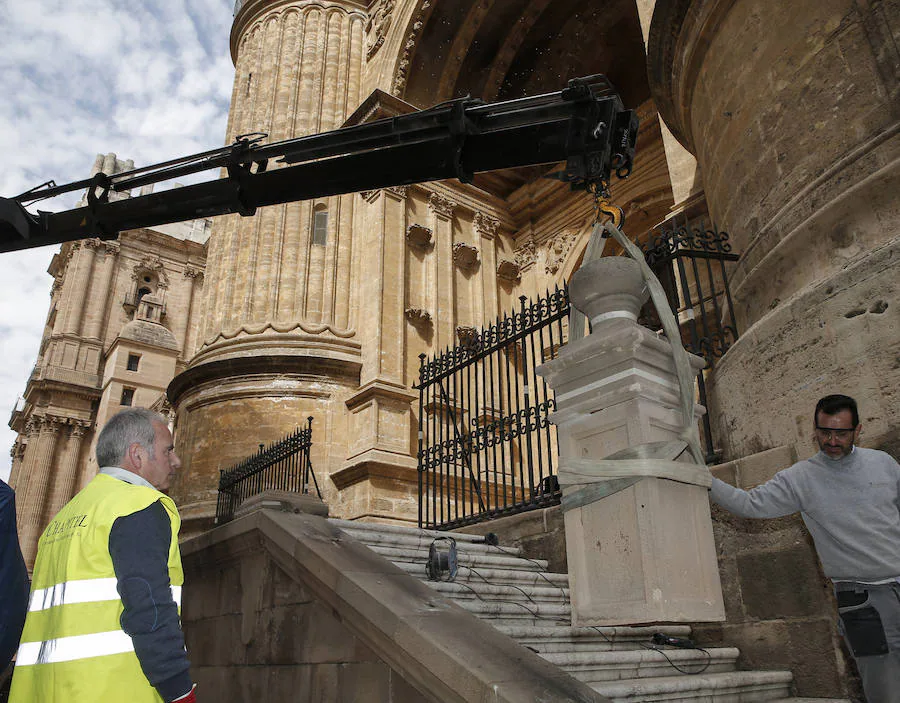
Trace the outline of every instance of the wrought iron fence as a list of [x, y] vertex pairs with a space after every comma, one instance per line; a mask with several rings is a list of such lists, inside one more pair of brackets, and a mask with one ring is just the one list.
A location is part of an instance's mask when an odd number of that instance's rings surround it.
[[561, 497], [555, 474], [557, 453], [556, 432], [547, 419], [555, 406], [552, 392], [535, 372], [537, 366], [555, 356], [564, 339], [569, 311], [568, 290], [557, 288], [531, 304], [522, 295], [518, 312], [498, 318], [495, 323], [481, 330], [459, 328], [460, 344], [428, 361], [421, 354], [419, 377], [419, 431], [418, 435], [419, 525], [446, 529], [558, 503]]
[[221, 524], [232, 519], [235, 511], [244, 500], [265, 490], [280, 490], [309, 495], [310, 481], [320, 499], [321, 495], [310, 460], [310, 451], [312, 443], [312, 417], [308, 417], [307, 427], [298, 429], [280, 441], [272, 443], [266, 448], [261, 443], [259, 452], [242, 460], [226, 470], [220, 471], [219, 489], [217, 502], [216, 523]]
[[[695, 223], [687, 221], [651, 231], [650, 236], [642, 248], [648, 263], [661, 282], [682, 329], [682, 342], [689, 351], [706, 359], [707, 367], [698, 377], [698, 397], [700, 404], [707, 405], [705, 376], [739, 336], [729, 285], [727, 264], [739, 260], [739, 255], [733, 252], [728, 234], [701, 220]], [[714, 463], [717, 459], [708, 416], [704, 414], [701, 424], [707, 463]], [[660, 328], [654, 313], [648, 309], [640, 321], [650, 327]]]

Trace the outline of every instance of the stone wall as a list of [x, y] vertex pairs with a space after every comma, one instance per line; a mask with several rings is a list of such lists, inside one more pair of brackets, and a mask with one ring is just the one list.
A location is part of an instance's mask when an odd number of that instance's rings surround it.
[[274, 563], [262, 547], [261, 540], [250, 537], [215, 549], [200, 559], [186, 560], [186, 582], [191, 585], [184, 609], [184, 626], [193, 675], [204, 698], [221, 702], [255, 700], [356, 701], [369, 700], [390, 703], [418, 703], [426, 700], [345, 627], [332, 609], [315, 599], [310, 592]]

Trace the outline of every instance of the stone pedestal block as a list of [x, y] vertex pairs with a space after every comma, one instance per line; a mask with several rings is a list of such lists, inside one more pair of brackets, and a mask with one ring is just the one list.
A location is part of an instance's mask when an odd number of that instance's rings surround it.
[[[571, 288], [572, 301], [592, 320], [592, 334], [563, 348], [558, 357], [538, 369], [556, 393], [557, 411], [551, 418], [558, 428], [573, 625], [616, 625], [655, 622], [722, 621], [724, 613], [707, 493], [710, 477], [706, 467], [694, 464], [681, 437], [684, 429], [675, 367], [669, 343], [635, 322], [639, 307], [647, 297], [636, 263], [618, 257], [588, 263], [578, 272]], [[703, 366], [701, 358], [690, 358], [695, 372]]]

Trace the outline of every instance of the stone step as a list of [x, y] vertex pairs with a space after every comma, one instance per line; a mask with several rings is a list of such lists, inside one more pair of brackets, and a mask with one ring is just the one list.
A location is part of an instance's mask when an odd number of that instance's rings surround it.
[[[551, 588], [563, 588], [568, 589], [568, 576], [564, 574], [558, 574], [536, 571], [518, 571], [511, 569], [470, 568], [465, 566], [460, 566], [455, 582], [466, 583], [483, 583], [487, 582], [499, 585], [522, 585], [545, 586]], [[425, 558], [420, 561], [395, 561], [394, 564], [408, 573], [418, 578], [426, 579]]]
[[463, 543], [478, 543], [484, 540], [484, 536], [462, 533], [455, 533], [404, 526], [380, 523], [364, 522], [332, 518], [328, 521], [342, 529], [372, 531], [382, 534], [391, 534], [403, 536], [409, 536], [414, 535], [427, 537], [429, 542], [436, 537], [445, 536], [453, 537], [459, 545]]
[[734, 671], [739, 652], [736, 648], [712, 648], [704, 650], [672, 649], [658, 649], [646, 647], [628, 651], [541, 653], [542, 657], [560, 667], [580, 680], [591, 684], [599, 682], [672, 676], [677, 674], [688, 675]]
[[544, 603], [527, 603], [523, 598], [522, 602], [507, 602], [471, 600], [455, 600], [456, 604], [468, 611], [496, 626], [498, 623], [509, 624], [528, 624], [535, 625], [557, 623], [567, 624], [570, 620], [570, 606]]
[[531, 627], [514, 625], [497, 627], [500, 631], [532, 650], [542, 655], [546, 653], [620, 651], [633, 650], [650, 643], [653, 634], [661, 631], [675, 637], [690, 638], [691, 626], [681, 625], [618, 627], [599, 627], [543, 626]]
[[803, 697], [793, 697], [789, 698], [778, 699], [770, 702], [771, 703], [853, 703], [850, 699], [817, 698]]
[[[525, 571], [546, 571], [548, 563], [546, 560], [531, 560], [513, 556], [478, 553], [468, 553], [462, 550], [458, 557], [459, 565], [471, 568], [515, 569]], [[368, 547], [377, 553], [392, 561], [409, 561], [424, 564], [427, 560], [429, 553], [428, 548], [416, 549], [365, 543]]]
[[[427, 552], [435, 537], [442, 534], [447, 537], [449, 533], [438, 533], [433, 531], [415, 530], [408, 528], [399, 528], [407, 531], [401, 532], [396, 528], [392, 531], [384, 531], [381, 526], [373, 526], [369, 524], [332, 520], [345, 532], [362, 542], [371, 545], [406, 547]], [[514, 557], [522, 557], [522, 550], [516, 547], [496, 546], [485, 544], [480, 536], [475, 539], [483, 542], [474, 541], [470, 539], [462, 540], [454, 533], [452, 537], [456, 540], [459, 553], [473, 554], [477, 553], [503, 555]]]
[[719, 673], [706, 673], [698, 675], [681, 675], [652, 678], [636, 678], [591, 684], [592, 688], [617, 703], [640, 703], [683, 701], [701, 701], [705, 703], [754, 703], [783, 699], [791, 695], [792, 674], [788, 671], [734, 671]]
[[517, 586], [487, 583], [482, 581], [473, 580], [466, 582], [459, 582], [427, 581], [426, 583], [446, 596], [455, 600], [466, 600], [473, 599], [493, 601], [502, 601], [513, 600], [526, 602], [541, 602], [546, 603], [569, 604], [569, 593], [567, 588], [563, 588], [544, 585], [529, 585]]

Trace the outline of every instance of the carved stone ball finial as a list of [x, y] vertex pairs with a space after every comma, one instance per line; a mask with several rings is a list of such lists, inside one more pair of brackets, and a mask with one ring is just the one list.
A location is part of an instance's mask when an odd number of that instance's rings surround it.
[[624, 318], [636, 321], [641, 307], [649, 297], [649, 291], [643, 279], [639, 264], [631, 259], [624, 257], [605, 257], [586, 263], [573, 275], [569, 287], [570, 302], [590, 319], [593, 331], [596, 332], [598, 326], [609, 320]]

